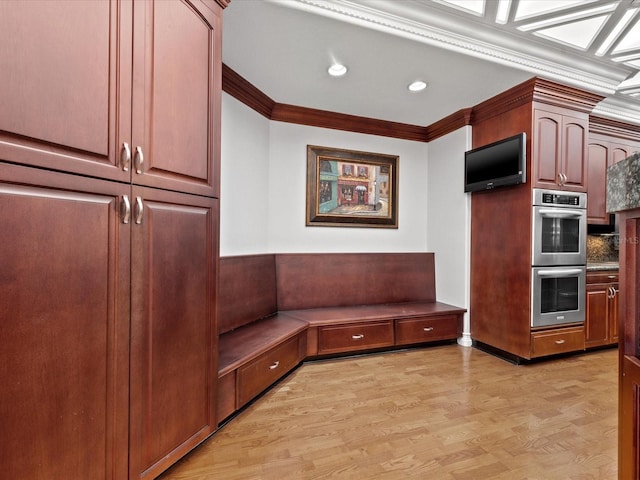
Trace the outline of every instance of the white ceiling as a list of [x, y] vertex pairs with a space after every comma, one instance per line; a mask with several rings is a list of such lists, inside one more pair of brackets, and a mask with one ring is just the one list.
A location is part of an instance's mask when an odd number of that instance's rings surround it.
[[[223, 16], [223, 62], [277, 102], [422, 126], [426, 126], [463, 108], [471, 107], [535, 75], [607, 96], [595, 109], [596, 114], [640, 125], [640, 0], [232, 0]], [[334, 60], [345, 64], [349, 70], [346, 76], [337, 78], [328, 75], [327, 69]], [[411, 93], [405, 87], [416, 78], [426, 81], [430, 86], [421, 93]]]

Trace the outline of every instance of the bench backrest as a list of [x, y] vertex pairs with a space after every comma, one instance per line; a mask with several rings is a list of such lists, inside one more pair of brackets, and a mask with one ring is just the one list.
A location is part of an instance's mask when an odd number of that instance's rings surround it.
[[280, 311], [323, 307], [378, 304], [425, 301], [436, 301], [434, 253], [315, 253], [313, 254], [276, 254], [277, 306]]
[[314, 253], [310, 254], [264, 254], [221, 257], [219, 273], [219, 311], [218, 332], [221, 334], [281, 311], [314, 308], [413, 302], [436, 302], [434, 253]]
[[241, 326], [276, 313], [277, 309], [275, 259], [273, 254], [265, 254], [261, 255], [252, 255], [221, 257], [219, 265], [219, 297], [218, 302], [219, 310], [218, 333], [222, 334]]

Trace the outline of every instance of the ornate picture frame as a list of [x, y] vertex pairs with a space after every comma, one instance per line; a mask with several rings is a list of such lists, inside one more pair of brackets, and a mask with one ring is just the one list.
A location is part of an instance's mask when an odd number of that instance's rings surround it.
[[399, 156], [308, 145], [307, 152], [306, 226], [314, 226], [398, 228], [398, 172]]

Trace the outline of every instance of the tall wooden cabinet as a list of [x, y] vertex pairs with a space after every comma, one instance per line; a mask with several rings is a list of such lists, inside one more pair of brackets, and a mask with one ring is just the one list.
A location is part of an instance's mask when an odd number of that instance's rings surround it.
[[7, 441], [0, 450], [0, 471], [9, 478], [31, 479], [52, 478], [153, 478], [214, 431], [217, 369], [216, 304], [217, 285], [221, 63], [221, 14], [226, 1], [207, 0], [64, 2], [0, 1], [0, 212], [2, 248], [0, 252], [0, 338], [1, 364], [0, 416]]
[[532, 188], [547, 188], [555, 190], [586, 191], [587, 177], [584, 162], [587, 150], [589, 113], [603, 97], [542, 79], [533, 78], [473, 108], [473, 147], [478, 147], [523, 132], [527, 133], [527, 183], [473, 194], [471, 204], [470, 302], [471, 335], [474, 341], [520, 359], [528, 359], [576, 350], [584, 349], [584, 332], [582, 328], [531, 329], [532, 259]]

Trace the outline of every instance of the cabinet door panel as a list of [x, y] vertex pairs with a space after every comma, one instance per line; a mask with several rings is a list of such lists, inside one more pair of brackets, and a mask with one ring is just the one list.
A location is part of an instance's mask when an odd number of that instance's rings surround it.
[[562, 126], [563, 130], [562, 141], [563, 149], [561, 170], [566, 175], [566, 181], [564, 185], [574, 191], [586, 191], [585, 165], [584, 163], [587, 152], [587, 144], [588, 122], [582, 119], [564, 116]]
[[622, 145], [612, 144], [611, 149], [611, 158], [610, 165], [617, 163], [622, 160], [626, 159], [627, 157], [631, 155], [631, 147], [627, 145]]
[[131, 3], [111, 1], [92, 2], [32, 0], [28, 2], [8, 0], [0, 2], [0, 127], [0, 159], [117, 180], [127, 180], [130, 174], [119, 169], [121, 134], [126, 138], [130, 135], [131, 33]]
[[535, 142], [534, 151], [534, 175], [536, 186], [540, 187], [557, 188], [558, 170], [560, 165], [561, 145], [561, 132], [562, 116], [558, 114], [537, 110], [536, 109], [534, 117], [534, 124], [535, 128], [533, 141]]
[[133, 145], [142, 149], [144, 161], [139, 174], [134, 171], [132, 180], [135, 184], [158, 187], [210, 196], [218, 196], [218, 174], [221, 71], [221, 44], [220, 17], [209, 8], [194, 2], [199, 9], [184, 1], [168, 2], [139, 2], [134, 5], [135, 24], [134, 51], [134, 64]]
[[129, 293], [129, 227], [118, 222], [118, 196], [128, 193], [129, 188], [119, 184], [0, 163], [0, 266], [0, 319], [0, 379], [0, 416], [4, 440], [0, 453], [0, 468], [3, 478], [27, 480], [56, 479], [104, 479], [127, 478]]
[[609, 215], [606, 211], [606, 170], [608, 165], [609, 153], [608, 145], [600, 143], [590, 143], [588, 150], [588, 157], [587, 161], [588, 169], [588, 191], [587, 214], [589, 224], [607, 224], [609, 221]]
[[608, 312], [608, 286], [587, 286], [585, 326], [585, 343], [587, 347], [599, 346], [608, 343], [609, 337]]
[[[153, 478], [211, 433], [215, 427], [215, 382], [217, 378], [217, 359], [215, 313], [218, 206], [215, 199], [134, 186], [132, 241], [132, 311], [131, 348], [132, 381], [131, 392], [131, 478]], [[141, 215], [136, 205], [139, 198], [144, 208]]]

